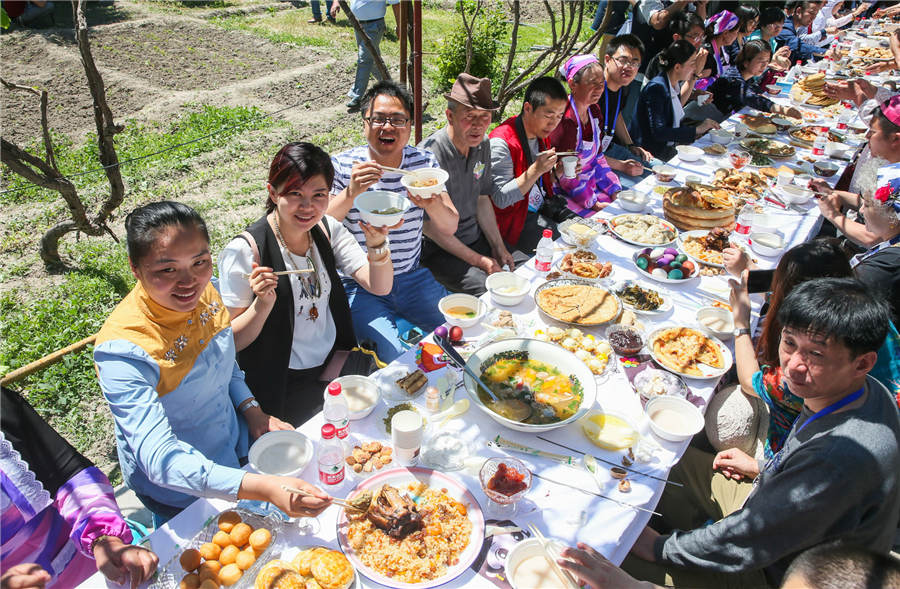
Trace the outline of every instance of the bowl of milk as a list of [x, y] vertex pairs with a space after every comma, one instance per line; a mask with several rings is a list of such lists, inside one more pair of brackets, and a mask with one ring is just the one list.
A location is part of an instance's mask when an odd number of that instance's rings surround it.
[[314, 452], [314, 448], [310, 439], [300, 432], [292, 430], [279, 430], [265, 433], [253, 443], [249, 451], [248, 458], [250, 464], [253, 469], [262, 474], [285, 476], [298, 476], [306, 467], [312, 459]]
[[[561, 578], [549, 561], [540, 540], [536, 538], [529, 538], [518, 543], [509, 551], [505, 563], [506, 577], [514, 589], [528, 589], [558, 587], [571, 587], [571, 583]], [[563, 547], [557, 543], [550, 541], [557, 554]]]
[[671, 396], [657, 396], [650, 399], [645, 406], [645, 411], [648, 417], [651, 429], [657, 436], [665, 440], [676, 442], [680, 442], [691, 438], [704, 427], [704, 417], [698, 408], [690, 402], [683, 398]]

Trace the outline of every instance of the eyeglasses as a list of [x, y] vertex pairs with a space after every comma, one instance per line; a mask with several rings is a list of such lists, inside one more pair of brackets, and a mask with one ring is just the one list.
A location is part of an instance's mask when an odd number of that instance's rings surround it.
[[706, 34], [702, 32], [698, 32], [698, 33], [686, 35], [686, 39], [690, 41], [697, 41], [703, 39], [705, 35]]
[[613, 60], [617, 63], [620, 68], [639, 68], [641, 61], [638, 59], [628, 59], [619, 55], [618, 57], [613, 57]]
[[377, 116], [364, 117], [365, 122], [366, 120], [371, 126], [382, 127], [388, 124], [395, 128], [401, 128], [407, 126], [410, 120], [408, 117], [402, 116], [392, 116], [388, 117], [375, 115]]

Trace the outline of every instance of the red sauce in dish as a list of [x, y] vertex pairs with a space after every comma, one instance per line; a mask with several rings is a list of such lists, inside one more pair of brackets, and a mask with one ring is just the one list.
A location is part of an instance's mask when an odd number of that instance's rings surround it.
[[524, 482], [525, 474], [519, 472], [514, 468], [510, 468], [504, 463], [500, 463], [495, 472], [488, 482], [487, 488], [496, 492], [507, 496], [511, 496], [525, 489], [527, 484]]

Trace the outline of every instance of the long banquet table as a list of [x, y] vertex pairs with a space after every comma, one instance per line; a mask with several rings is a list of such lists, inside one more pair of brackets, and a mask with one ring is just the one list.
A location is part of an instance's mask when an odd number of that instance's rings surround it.
[[[619, 493], [606, 465], [600, 465], [604, 483], [600, 489], [588, 472], [539, 457], [512, 454], [544, 478], [536, 478], [514, 523], [523, 528], [534, 523], [545, 535], [569, 546], [579, 541], [592, 545], [615, 563], [621, 563], [649, 519], [650, 515], [565, 486], [559, 482], [613, 497], [651, 510], [656, 506], [665, 484], [647, 476], [629, 476], [633, 490], [628, 494]], [[704, 276], [677, 286], [651, 283], [637, 274], [631, 260], [636, 248], [608, 234], [600, 236], [591, 248], [602, 260], [614, 263], [613, 280], [640, 279], [654, 289], [662, 288], [674, 298], [674, 309], [657, 320], [639, 317], [648, 330], [664, 325], [696, 325], [695, 311], [713, 298], [728, 301], [728, 284], [725, 276]], [[660, 445], [651, 463], [636, 462], [633, 467], [664, 480], [689, 443], [672, 443], [655, 437], [650, 432], [638, 398], [627, 379], [620, 363], [616, 362], [615, 370], [598, 380], [598, 407], [627, 415], [644, 436], [651, 436]], [[499, 434], [508, 439], [554, 453], [578, 455], [523, 433], [503, 428], [473, 406], [466, 414], [447, 423], [441, 431], [451, 431], [468, 444], [474, 458], [469, 464], [479, 466], [487, 457], [504, 455], [486, 444]], [[159, 555], [161, 568], [182, 550], [211, 516], [229, 507], [228, 501], [200, 499], [147, 538], [148, 545]], [[790, 247], [803, 242], [816, 234], [822, 219], [813, 200], [800, 213], [767, 205], [765, 213], [775, 217]], [[292, 546], [319, 544], [337, 548], [336, 525], [339, 508], [334, 507], [319, 516], [314, 535], [301, 536], [296, 525], [287, 525], [281, 541]], [[623, 453], [603, 450], [591, 444], [575, 424], [543, 434], [546, 438], [617, 464]], [[350, 425], [356, 443], [372, 440], [390, 441], [382, 423], [388, 408], [401, 401], [383, 399], [371, 415]], [[726, 157], [704, 156], [700, 162], [682, 162], [676, 157], [669, 162], [677, 171], [676, 182], [682, 184], [688, 174], [709, 178], [717, 167], [731, 167]], [[520, 333], [527, 336], [546, 325], [530, 296], [511, 310]], [[414, 349], [409, 350], [374, 378], [388, 385], [396, 372], [404, 373], [415, 369]], [[477, 467], [449, 472], [474, 494], [483, 508], [487, 501], [479, 483]], [[652, 199], [647, 211], [661, 216], [661, 198], [654, 175], [637, 184], [636, 191], [649, 194]], [[717, 380], [685, 379], [693, 394], [702, 399], [703, 410], [715, 391]], [[486, 586], [490, 583], [470, 568], [445, 586], [449, 588]], [[326, 490], [336, 497], [345, 497], [362, 479], [355, 475]], [[316, 443], [323, 419], [321, 413], [298, 429]], [[515, 271], [531, 280], [532, 291], [542, 282], [530, 261]], [[311, 482], [318, 482], [315, 458], [300, 476]], [[82, 587], [103, 587], [109, 585], [99, 573], [84, 583]], [[476, 340], [486, 333], [481, 326], [465, 329], [466, 340]], [[624, 212], [616, 202], [597, 215], [606, 218]], [[754, 255], [762, 269], [774, 267], [778, 259]], [[834, 186], [847, 162], [833, 159], [840, 169], [828, 182]], [[450, 368], [444, 368], [428, 374], [431, 385]], [[423, 394], [411, 400], [427, 416]], [[746, 109], [724, 122], [723, 128], [730, 129]], [[361, 575], [362, 587], [381, 587]], [[584, 332], [602, 336], [603, 329], [582, 328]], [[790, 101], [784, 91], [775, 101], [787, 105]], [[456, 392], [456, 400], [467, 396], [461, 387]], [[554, 265], [566, 251], [557, 248]], [[754, 295], [754, 309], [758, 309], [762, 299]], [[798, 158], [809, 151], [797, 146]], [[710, 141], [702, 137], [696, 144], [701, 147]], [[482, 299], [493, 308], [488, 294]], [[733, 341], [724, 341], [733, 351]], [[786, 136], [780, 133], [778, 139], [788, 141]]]

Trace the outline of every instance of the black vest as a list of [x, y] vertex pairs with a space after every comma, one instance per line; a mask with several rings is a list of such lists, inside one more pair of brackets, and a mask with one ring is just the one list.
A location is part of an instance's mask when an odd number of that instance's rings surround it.
[[[284, 419], [286, 413], [284, 405], [288, 397], [286, 389], [296, 313], [290, 280], [297, 280], [296, 275], [281, 275], [276, 288], [276, 300], [257, 338], [248, 346], [238, 353], [238, 363], [245, 372], [245, 380], [265, 413]], [[329, 238], [320, 225], [315, 225], [310, 233], [332, 284], [329, 299], [329, 311], [336, 326], [336, 338], [334, 342], [322, 342], [332, 350], [351, 350], [356, 344], [348, 300], [336, 267], [335, 259]], [[271, 267], [275, 271], [286, 270], [277, 239], [265, 215], [247, 228], [247, 232], [254, 238], [259, 252], [261, 265]]]

